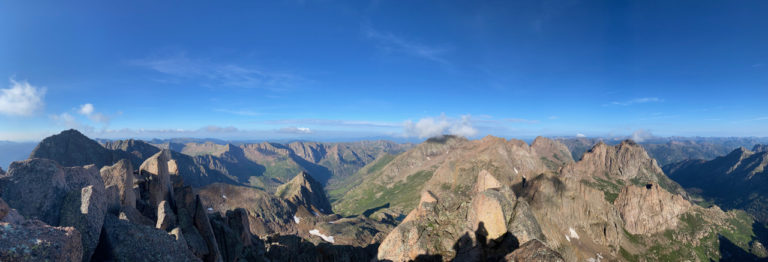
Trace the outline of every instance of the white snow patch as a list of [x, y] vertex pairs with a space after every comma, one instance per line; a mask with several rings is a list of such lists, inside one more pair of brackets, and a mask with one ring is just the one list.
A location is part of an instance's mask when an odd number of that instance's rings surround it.
[[222, 195], [222, 198], [227, 199], [227, 196], [226, 195]]
[[517, 168], [515, 166], [514, 170], [517, 175], [519, 173]]
[[211, 207], [207, 208], [208, 211], [211, 212], [215, 209], [212, 208]]
[[332, 236], [327, 236], [319, 232], [319, 230], [315, 229], [311, 230], [308, 232], [312, 235], [315, 235], [320, 237], [327, 242], [334, 243], [334, 237]]
[[565, 235], [566, 240], [570, 242], [571, 241], [569, 236], [567, 235]]
[[579, 236], [575, 230], [571, 227], [569, 229], [570, 237], [575, 239], [579, 239]]
[[301, 218], [294, 215], [293, 218], [296, 224], [299, 224], [301, 220]]

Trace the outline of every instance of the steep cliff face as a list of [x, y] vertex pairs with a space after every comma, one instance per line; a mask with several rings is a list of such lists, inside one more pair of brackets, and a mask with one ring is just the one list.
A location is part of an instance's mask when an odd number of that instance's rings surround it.
[[757, 145], [754, 152], [741, 147], [734, 150], [728, 154], [709, 161], [699, 160], [690, 160], [668, 165], [663, 168], [673, 178], [690, 191], [709, 201], [728, 209], [744, 209], [756, 217], [760, 222], [768, 222], [768, 193], [764, 190], [768, 183], [768, 151], [762, 151], [763, 145]]
[[548, 166], [556, 171], [560, 167], [574, 162], [571, 153], [567, 147], [563, 144], [557, 141], [553, 140], [543, 137], [539, 136], [532, 142], [531, 146], [541, 157], [542, 155], [544, 161]]
[[604, 143], [600, 142], [583, 155], [581, 161], [565, 166], [561, 172], [561, 176], [582, 179], [587, 183], [603, 191], [606, 195], [606, 199], [612, 202], [623, 185], [635, 185], [642, 186], [646, 184], [656, 184], [669, 191], [687, 197], [687, 194], [680, 185], [666, 176], [663, 171], [641, 146], [629, 140], [626, 140], [615, 146], [609, 146]]
[[692, 205], [681, 196], [670, 193], [657, 185], [649, 184], [643, 187], [633, 186], [625, 186], [614, 203], [625, 223], [625, 229], [632, 234], [651, 234], [667, 230], [676, 228], [679, 221], [679, 216], [689, 210]]

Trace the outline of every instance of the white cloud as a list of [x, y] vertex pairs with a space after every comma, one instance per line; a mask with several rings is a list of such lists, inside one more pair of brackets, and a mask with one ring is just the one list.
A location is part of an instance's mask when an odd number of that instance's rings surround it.
[[277, 131], [281, 133], [296, 134], [309, 134], [313, 133], [311, 129], [306, 127], [285, 127], [280, 129]]
[[665, 100], [655, 97], [646, 97], [642, 98], [638, 98], [626, 101], [615, 101], [608, 104], [606, 105], [612, 105], [627, 106], [635, 104], [652, 103], [658, 102], [662, 102]]
[[85, 104], [80, 106], [79, 113], [83, 115], [91, 115], [94, 111], [94, 107], [92, 104], [88, 103]]
[[10, 79], [11, 84], [9, 89], [0, 89], [0, 114], [15, 116], [30, 116], [42, 110], [44, 106], [43, 98], [44, 98], [46, 92], [46, 88], [38, 88], [31, 85], [26, 81], [17, 82], [13, 79]]
[[639, 143], [645, 141], [645, 140], [653, 138], [654, 136], [650, 131], [642, 129], [637, 129], [631, 136], [632, 140]]
[[461, 116], [460, 119], [449, 118], [442, 114], [438, 118], [429, 117], [423, 118], [416, 122], [410, 120], [404, 121], [404, 135], [410, 137], [426, 138], [444, 135], [448, 134], [469, 137], [476, 135], [479, 131], [471, 124], [471, 116], [467, 115]]
[[586, 135], [581, 133], [576, 134], [576, 137], [580, 137], [581, 138], [586, 137]]

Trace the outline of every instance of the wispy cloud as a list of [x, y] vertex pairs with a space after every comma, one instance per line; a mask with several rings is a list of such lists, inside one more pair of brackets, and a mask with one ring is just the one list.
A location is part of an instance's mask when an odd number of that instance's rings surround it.
[[400, 53], [425, 59], [447, 65], [451, 63], [444, 57], [452, 48], [445, 47], [431, 46], [411, 40], [402, 37], [389, 32], [378, 31], [369, 26], [363, 26], [363, 32], [366, 37], [376, 42], [377, 47], [387, 52]]
[[[293, 74], [269, 71], [231, 63], [223, 63], [213, 62], [201, 59], [190, 58], [184, 53], [175, 53], [175, 54], [163, 56], [158, 56], [130, 61], [130, 64], [142, 67], [170, 76], [183, 79], [190, 79], [198, 81], [205, 85], [216, 86], [251, 88], [259, 88], [273, 90], [282, 90], [290, 88], [303, 79]], [[174, 82], [172, 79], [165, 82]]]
[[40, 88], [33, 86], [26, 81], [17, 81], [10, 77], [10, 87], [7, 89], [0, 89], [0, 114], [15, 116], [31, 116], [38, 112], [42, 111], [44, 104], [44, 97], [46, 92], [46, 88]]
[[306, 127], [283, 127], [278, 130], [279, 133], [294, 134], [309, 134], [313, 133], [311, 129]]
[[404, 131], [404, 135], [408, 137], [413, 137], [426, 138], [448, 134], [469, 137], [476, 135], [478, 131], [472, 124], [471, 115], [464, 115], [457, 119], [446, 117], [443, 113], [438, 117], [428, 117], [422, 118], [416, 122], [409, 120], [405, 121], [403, 125]]
[[81, 105], [78, 111], [78, 113], [87, 117], [92, 121], [98, 123], [100, 123], [104, 125], [108, 125], [111, 120], [111, 117], [101, 113], [95, 112], [95, 108], [92, 103], [88, 103]]
[[611, 105], [626, 106], [638, 104], [653, 103], [662, 102], [665, 100], [655, 97], [645, 97], [641, 98], [638, 98], [625, 101], [614, 101], [608, 104], [605, 104], [606, 106]]
[[284, 119], [280, 120], [271, 120], [263, 122], [267, 124], [290, 125], [312, 125], [335, 126], [349, 126], [372, 127], [399, 127], [403, 125], [400, 123], [382, 122], [366, 121], [346, 120], [324, 119]]

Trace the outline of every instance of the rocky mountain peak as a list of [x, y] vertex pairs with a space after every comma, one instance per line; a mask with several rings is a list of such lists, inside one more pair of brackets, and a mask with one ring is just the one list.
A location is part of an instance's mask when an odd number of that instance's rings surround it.
[[557, 141], [553, 140], [543, 137], [539, 136], [533, 142], [531, 146], [538, 154], [553, 162], [557, 165], [563, 165], [574, 162], [572, 155], [570, 151], [565, 145]]
[[302, 171], [287, 183], [277, 188], [275, 195], [291, 202], [297, 206], [304, 206], [308, 211], [312, 211], [316, 213], [331, 214], [332, 210], [330, 203], [327, 198], [322, 185], [311, 177], [307, 172]]
[[48, 137], [39, 143], [30, 155], [30, 158], [44, 158], [54, 160], [63, 166], [79, 166], [91, 164], [95, 164], [99, 167], [112, 164], [113, 154], [96, 141], [90, 139], [75, 129], [71, 129], [63, 131], [59, 134]]

